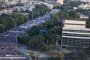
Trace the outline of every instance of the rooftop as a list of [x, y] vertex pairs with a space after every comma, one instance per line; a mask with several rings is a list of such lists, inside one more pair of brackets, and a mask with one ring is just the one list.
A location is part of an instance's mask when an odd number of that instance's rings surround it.
[[87, 21], [85, 19], [75, 18], [66, 18], [63, 20], [72, 20], [83, 21]]

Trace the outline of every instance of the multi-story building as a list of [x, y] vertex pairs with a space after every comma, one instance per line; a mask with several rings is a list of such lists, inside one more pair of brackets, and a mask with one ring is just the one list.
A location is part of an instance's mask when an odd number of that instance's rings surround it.
[[90, 29], [88, 28], [86, 28], [86, 20], [78, 19], [65, 19], [64, 25], [63, 29], [62, 34], [61, 46], [64, 47], [76, 47], [89, 48], [90, 46]]

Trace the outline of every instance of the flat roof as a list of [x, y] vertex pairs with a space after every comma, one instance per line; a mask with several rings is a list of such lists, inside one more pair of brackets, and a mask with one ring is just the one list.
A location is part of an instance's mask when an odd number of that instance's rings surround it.
[[75, 18], [66, 18], [63, 20], [71, 20], [82, 21], [87, 21], [85, 19]]

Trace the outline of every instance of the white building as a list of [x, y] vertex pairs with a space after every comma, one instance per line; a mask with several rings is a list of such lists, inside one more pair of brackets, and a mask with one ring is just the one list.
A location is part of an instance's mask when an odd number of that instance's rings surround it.
[[62, 5], [64, 1], [65, 0], [57, 0], [57, 4], [58, 3]]
[[16, 4], [18, 2], [15, 0], [2, 0], [5, 2], [9, 5]]
[[76, 47], [89, 48], [90, 46], [90, 29], [86, 28], [86, 20], [78, 19], [65, 19], [65, 21], [62, 33], [62, 37], [61, 46], [64, 47]]
[[1, 1], [5, 2], [9, 5], [20, 3], [26, 3], [30, 1], [28, 0], [0, 0]]
[[81, 14], [79, 15], [80, 19], [89, 19], [89, 16]]
[[86, 9], [90, 9], [90, 3], [86, 3], [88, 4], [83, 4], [79, 5], [78, 9], [79, 8]]
[[70, 1], [75, 1], [86, 2], [90, 2], [90, 0], [72, 0]]

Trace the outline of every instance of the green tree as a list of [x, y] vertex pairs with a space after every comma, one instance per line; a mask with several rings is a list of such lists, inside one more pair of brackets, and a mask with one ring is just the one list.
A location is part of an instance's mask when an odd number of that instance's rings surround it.
[[2, 17], [1, 22], [5, 27], [5, 30], [12, 28], [17, 26], [17, 25], [14, 19], [10, 17]]
[[25, 10], [26, 13], [31, 13], [31, 11], [29, 10]]
[[31, 37], [29, 42], [28, 43], [31, 48], [37, 50], [41, 50], [41, 47], [44, 42], [45, 42], [45, 38], [43, 36], [39, 35], [36, 35]]
[[33, 26], [31, 29], [31, 30], [28, 31], [29, 35], [32, 36], [40, 34], [39, 33], [39, 28], [37, 26]]
[[14, 18], [17, 24], [17, 25], [21, 25], [22, 24], [28, 20], [26, 16], [19, 14], [14, 14], [13, 13], [12, 18]]
[[50, 60], [64, 60], [64, 56], [63, 53], [55, 51], [51, 50], [53, 51], [50, 51], [48, 52], [50, 56], [49, 59]]
[[0, 25], [1, 23], [4, 27], [5, 31], [15, 27], [22, 24], [28, 20], [26, 16], [19, 14], [4, 14], [6, 13], [0, 15]]
[[67, 11], [62, 11], [58, 13], [58, 14], [61, 19], [63, 18], [67, 18], [68, 16], [68, 15]]
[[70, 11], [69, 13], [69, 17], [74, 18], [78, 18], [78, 16], [75, 11]]
[[29, 54], [32, 59], [33, 60], [37, 60], [38, 58], [38, 54], [34, 53], [35, 52], [30, 52]]
[[26, 44], [30, 41], [30, 37], [27, 33], [25, 34], [20, 37], [18, 37], [18, 43], [22, 44]]

